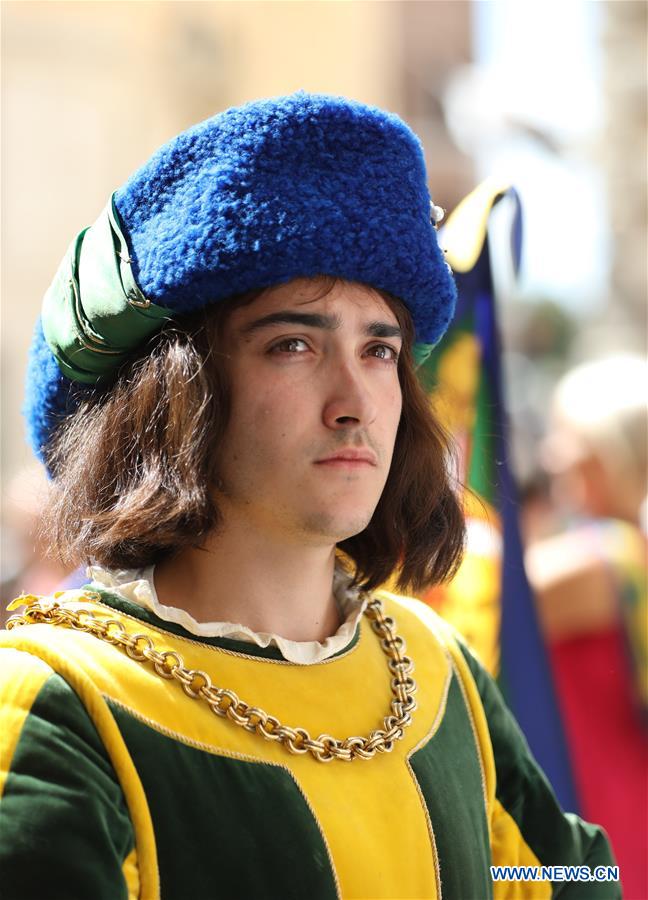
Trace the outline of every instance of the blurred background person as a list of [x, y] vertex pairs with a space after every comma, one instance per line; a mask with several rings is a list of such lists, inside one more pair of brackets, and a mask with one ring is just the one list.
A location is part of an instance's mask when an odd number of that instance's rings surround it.
[[[553, 639], [602, 629], [623, 614], [620, 604], [623, 599], [629, 617], [639, 623], [640, 605], [645, 602], [646, 532], [646, 496], [648, 489], [648, 362], [639, 356], [617, 356], [577, 366], [560, 379], [554, 392], [548, 435], [543, 444], [541, 459], [550, 477], [549, 495], [554, 511], [556, 536], [535, 540], [530, 533], [526, 567], [539, 596], [541, 617], [546, 633]], [[643, 678], [641, 699], [646, 705], [648, 688]], [[587, 589], [572, 592], [573, 579]], [[628, 580], [635, 586], [636, 590], [623, 590]]]
[[548, 642], [581, 810], [602, 822], [613, 842], [629, 898], [648, 896], [645, 852], [648, 843], [647, 800], [648, 774], [647, 566], [646, 497], [648, 490], [648, 363], [641, 356], [621, 355], [583, 364], [570, 370], [555, 386], [547, 437], [543, 444], [541, 459], [550, 478], [546, 502], [553, 515], [554, 534], [536, 539], [529, 532], [525, 566], [536, 596], [540, 622]]

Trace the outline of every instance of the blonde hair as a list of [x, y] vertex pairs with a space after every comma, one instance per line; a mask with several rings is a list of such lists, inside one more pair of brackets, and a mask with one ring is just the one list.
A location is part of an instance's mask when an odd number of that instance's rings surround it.
[[610, 357], [582, 364], [569, 371], [558, 383], [553, 397], [552, 414], [558, 430], [565, 429], [572, 435], [571, 458], [592, 454], [596, 455], [606, 471], [626, 493], [631, 492], [634, 502], [640, 503], [648, 490], [648, 362], [640, 356], [625, 354]]

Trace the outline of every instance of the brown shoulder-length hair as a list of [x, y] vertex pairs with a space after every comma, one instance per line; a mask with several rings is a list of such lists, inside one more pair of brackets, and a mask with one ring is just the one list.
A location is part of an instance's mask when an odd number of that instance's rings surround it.
[[[260, 295], [258, 291], [220, 303], [169, 325], [149, 341], [119, 374], [111, 388], [82, 397], [75, 412], [61, 423], [47, 451], [47, 464], [54, 477], [40, 528], [50, 550], [68, 565], [94, 562], [110, 568], [130, 568], [151, 565], [188, 546], [199, 547], [206, 535], [222, 524], [216, 498], [219, 473], [218, 448], [229, 419], [229, 390], [222, 339], [224, 326], [231, 311]], [[452, 577], [460, 561], [466, 536], [462, 509], [451, 480], [453, 445], [432, 414], [429, 402], [415, 375], [412, 353], [414, 335], [411, 317], [401, 301], [379, 291], [396, 316], [405, 338], [398, 365], [403, 404], [389, 476], [371, 521], [363, 531], [337, 545], [355, 566], [354, 583], [370, 591], [394, 577], [399, 589], [416, 591]], [[329, 291], [338, 279], [321, 277], [323, 293]]]

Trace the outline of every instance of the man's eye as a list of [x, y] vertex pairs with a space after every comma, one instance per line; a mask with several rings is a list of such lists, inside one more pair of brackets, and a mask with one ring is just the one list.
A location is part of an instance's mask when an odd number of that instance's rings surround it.
[[389, 362], [397, 362], [399, 357], [398, 351], [389, 345], [381, 344], [371, 346], [368, 352], [380, 359]]
[[275, 344], [270, 348], [270, 352], [282, 352], [291, 354], [304, 352], [308, 350], [308, 344], [303, 339], [293, 338], [285, 339]]

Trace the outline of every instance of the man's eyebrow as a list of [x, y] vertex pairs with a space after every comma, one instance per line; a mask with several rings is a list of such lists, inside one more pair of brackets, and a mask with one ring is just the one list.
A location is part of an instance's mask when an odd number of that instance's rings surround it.
[[[276, 324], [291, 324], [317, 328], [329, 331], [339, 329], [341, 322], [339, 316], [285, 310], [269, 314], [244, 325], [241, 329], [241, 334], [248, 335]], [[402, 338], [402, 330], [396, 325], [381, 321], [375, 321], [368, 324], [365, 329], [366, 335], [374, 337], [397, 337]]]
[[247, 324], [242, 327], [241, 333], [247, 335], [267, 327], [277, 324], [294, 324], [334, 331], [341, 323], [339, 317], [320, 314], [305, 313], [288, 310], [284, 310], [266, 315]]
[[394, 325], [390, 323], [380, 321], [376, 321], [369, 324], [366, 329], [366, 333], [371, 336], [386, 338], [396, 337], [402, 339], [403, 337], [402, 330], [398, 325]]

